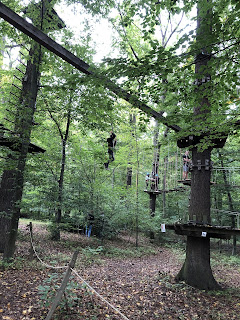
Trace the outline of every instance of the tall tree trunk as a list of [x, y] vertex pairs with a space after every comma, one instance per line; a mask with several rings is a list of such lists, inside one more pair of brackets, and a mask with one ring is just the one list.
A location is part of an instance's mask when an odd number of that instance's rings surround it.
[[[187, 236], [186, 259], [180, 272], [177, 277], [178, 280], [183, 280], [191, 286], [201, 289], [212, 290], [220, 288], [213, 276], [210, 264], [210, 237], [202, 238]], [[199, 160], [204, 165], [205, 160], [209, 160], [211, 152], [209, 149], [199, 153], [195, 147], [192, 154], [192, 159], [194, 167], [191, 177], [191, 195], [189, 213], [189, 219], [195, 221], [202, 223], [210, 223], [210, 170], [206, 170], [203, 166], [200, 171], [195, 165]]]
[[[0, 238], [0, 247], [5, 249], [4, 250], [3, 260], [10, 260], [13, 256], [15, 249], [15, 244], [17, 235], [18, 225], [20, 214], [20, 207], [22, 198], [24, 181], [24, 174], [31, 134], [36, 102], [40, 76], [40, 72], [39, 70], [42, 58], [41, 47], [38, 43], [32, 42], [25, 74], [22, 81], [22, 90], [17, 111], [17, 116], [15, 120], [15, 132], [18, 134], [20, 142], [20, 149], [19, 153], [15, 155], [15, 163], [13, 172], [7, 172], [8, 170], [3, 173], [0, 189], [0, 194], [5, 194], [6, 198], [0, 202], [0, 213], [4, 213], [1, 219], [5, 219], [0, 222], [0, 226], [5, 226], [0, 232], [5, 235], [5, 239]], [[45, 19], [52, 5], [48, 0], [41, 1], [38, 16], [35, 12], [31, 12], [32, 16], [32, 20], [35, 26], [44, 31], [49, 27], [49, 20]], [[51, 30], [58, 27], [56, 23]], [[13, 177], [11, 183], [9, 177]], [[10, 207], [6, 208], [7, 203]], [[8, 215], [7, 220], [6, 219], [6, 214]], [[7, 224], [9, 227], [5, 228]]]
[[5, 170], [3, 173], [1, 182], [0, 193], [0, 209], [1, 213], [0, 218], [0, 252], [3, 253], [4, 251], [5, 246], [6, 242], [6, 236], [9, 229], [10, 231], [10, 225], [11, 221], [10, 219], [14, 204], [14, 188], [15, 174], [15, 170]]
[[[219, 289], [220, 287], [213, 276], [210, 264], [210, 238], [187, 236], [186, 257], [185, 261], [177, 277], [178, 280], [184, 280], [187, 284], [200, 289], [212, 290]], [[192, 157], [193, 169], [191, 177], [191, 195], [189, 211], [189, 218], [192, 220], [203, 223], [210, 223], [210, 170], [207, 170], [206, 164], [210, 165], [211, 147], [200, 153], [195, 146], [192, 151]], [[204, 126], [205, 117], [210, 111], [211, 107], [207, 97], [206, 87], [202, 86], [201, 79], [204, 78], [210, 80], [210, 76], [207, 72], [207, 66], [210, 59], [210, 55], [208, 51], [204, 49], [204, 45], [203, 45], [201, 51], [196, 58], [195, 71], [196, 75], [198, 76], [199, 82], [196, 94], [200, 97], [197, 106], [194, 111], [195, 115], [196, 123], [202, 129]], [[206, 11], [203, 5], [204, 1], [198, 1], [198, 8], [197, 35], [197, 43], [204, 44], [204, 37], [209, 35], [211, 31], [211, 10]]]
[[[15, 123], [15, 131], [19, 136], [21, 142], [20, 151], [16, 159], [16, 169], [12, 171], [3, 173], [0, 190], [2, 194], [5, 193], [6, 197], [2, 203], [2, 207], [0, 207], [0, 212], [4, 212], [5, 201], [11, 206], [8, 211], [8, 217], [1, 218], [8, 221], [9, 228], [5, 229], [5, 237], [5, 243], [0, 245], [4, 247], [4, 253], [3, 258], [7, 260], [11, 259], [14, 253], [18, 227], [18, 223], [20, 215], [20, 205], [22, 198], [24, 179], [24, 173], [31, 133], [37, 95], [39, 79], [40, 77], [39, 68], [41, 60], [41, 46], [34, 42], [29, 54], [30, 58], [28, 61], [25, 75], [22, 84], [22, 91], [17, 114], [18, 114]], [[13, 177], [10, 189], [5, 189], [9, 187], [9, 175]]]

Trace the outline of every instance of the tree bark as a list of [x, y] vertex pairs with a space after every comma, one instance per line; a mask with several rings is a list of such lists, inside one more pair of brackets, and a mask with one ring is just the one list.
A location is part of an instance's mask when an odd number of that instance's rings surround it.
[[[22, 199], [24, 179], [24, 173], [31, 133], [37, 95], [39, 79], [40, 77], [39, 69], [41, 58], [41, 52], [39, 44], [34, 43], [29, 54], [30, 58], [28, 61], [25, 75], [22, 84], [22, 91], [19, 106], [17, 117], [15, 123], [15, 130], [19, 135], [21, 143], [21, 148], [15, 162], [17, 167], [11, 172], [4, 171], [1, 183], [1, 191], [5, 193], [6, 197], [0, 208], [0, 212], [3, 212], [4, 205], [10, 205], [8, 212], [8, 217], [10, 221], [9, 228], [5, 229], [5, 233], [6, 240], [4, 244], [4, 252], [3, 259], [10, 260], [14, 254], [20, 213], [20, 204]], [[9, 174], [13, 177], [11, 189], [5, 189], [9, 184]]]
[[[183, 280], [188, 284], [199, 289], [212, 290], [219, 289], [220, 287], [213, 276], [210, 263], [210, 238], [187, 236], [186, 258], [182, 268], [177, 276], [177, 280]], [[197, 36], [196, 44], [199, 44], [200, 52], [196, 57], [195, 70], [198, 80], [198, 86], [196, 90], [196, 96], [198, 96], [197, 105], [194, 111], [194, 118], [199, 129], [203, 131], [205, 124], [205, 120], [208, 114], [211, 110], [211, 106], [208, 99], [208, 94], [210, 89], [205, 87], [201, 82], [203, 78], [210, 82], [210, 75], [208, 72], [208, 63], [211, 57], [208, 51], [204, 48], [205, 38], [211, 33], [212, 21], [212, 15], [211, 10], [206, 10], [203, 5], [203, 1], [199, 0], [198, 5]], [[189, 218], [197, 223], [201, 223], [205, 224], [211, 223], [210, 212], [210, 167], [211, 147], [201, 152], [198, 151], [197, 146], [192, 149], [192, 158], [193, 170], [191, 176], [191, 195], [189, 211]], [[202, 49], [200, 44], [203, 44]]]
[[10, 228], [10, 217], [14, 203], [14, 189], [15, 171], [13, 170], [5, 170], [3, 173], [1, 182], [0, 191], [0, 212], [1, 210], [0, 219], [0, 252], [3, 254], [6, 243], [6, 237], [7, 233]]
[[[209, 236], [200, 238], [187, 236], [186, 258], [183, 266], [176, 278], [184, 281], [188, 284], [199, 289], [210, 290], [220, 289], [220, 287], [213, 276], [210, 261], [210, 240]], [[210, 212], [210, 170], [206, 170], [204, 165], [199, 171], [198, 168], [194, 166], [191, 177], [191, 195], [189, 211], [189, 218], [197, 223], [207, 224], [211, 223]], [[209, 160], [211, 152], [209, 149], [199, 153], [195, 147], [192, 153], [192, 157], [193, 165], [201, 160], [201, 163], [205, 164], [205, 160]]]
[[[33, 41], [30, 51], [25, 74], [22, 81], [22, 89], [15, 121], [15, 131], [19, 136], [21, 143], [19, 154], [15, 154], [15, 162], [13, 171], [5, 170], [2, 177], [0, 190], [2, 194], [5, 194], [5, 199], [0, 202], [0, 213], [4, 212], [8, 214], [9, 223], [6, 224], [6, 220], [1, 220], [0, 225], [3, 229], [0, 229], [0, 234], [4, 234], [5, 239], [0, 238], [0, 247], [4, 249], [3, 259], [7, 261], [12, 259], [15, 249], [20, 213], [20, 207], [22, 198], [24, 182], [24, 174], [30, 140], [38, 90], [40, 77], [40, 71], [39, 71], [42, 58], [41, 49], [41, 45]], [[34, 15], [34, 24], [40, 29], [44, 30], [43, 23], [47, 13], [47, 11], [51, 6], [48, 0], [46, 1], [42, 1], [38, 16]], [[12, 181], [10, 182], [9, 176], [12, 176]], [[4, 217], [0, 219], [6, 219]]]

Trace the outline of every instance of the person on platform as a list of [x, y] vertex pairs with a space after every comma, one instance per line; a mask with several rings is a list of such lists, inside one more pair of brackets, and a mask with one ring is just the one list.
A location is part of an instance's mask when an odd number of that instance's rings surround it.
[[150, 175], [148, 172], [145, 177], [146, 188], [144, 189], [147, 191], [150, 179]]
[[191, 160], [189, 156], [189, 152], [190, 151], [186, 150], [183, 156], [183, 180], [184, 180], [188, 179], [188, 175], [190, 167]]

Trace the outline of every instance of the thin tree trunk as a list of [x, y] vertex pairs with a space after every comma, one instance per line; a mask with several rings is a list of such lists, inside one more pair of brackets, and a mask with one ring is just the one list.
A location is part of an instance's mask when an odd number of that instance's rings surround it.
[[136, 148], [137, 161], [136, 176], [136, 209], [135, 213], [136, 237], [136, 248], [138, 248], [139, 244], [139, 189], [138, 191], [139, 183], [139, 151], [137, 135], [136, 121], [135, 120], [134, 132]]
[[168, 162], [168, 157], [165, 157], [164, 160], [164, 168], [162, 185], [163, 189], [163, 193], [162, 197], [163, 201], [162, 207], [163, 205], [163, 217], [165, 217], [166, 211], [166, 183], [167, 168]]
[[66, 125], [65, 134], [63, 135], [59, 125], [50, 112], [51, 117], [56, 124], [58, 128], [61, 137], [62, 143], [62, 152], [61, 165], [61, 169], [59, 178], [58, 183], [58, 198], [57, 204], [58, 202], [57, 209], [55, 214], [55, 218], [56, 226], [52, 232], [51, 239], [56, 241], [60, 240], [60, 225], [62, 218], [62, 211], [63, 193], [64, 175], [65, 171], [66, 159], [66, 146], [69, 134], [70, 125], [71, 121], [71, 108], [72, 98], [71, 96], [69, 103], [69, 108], [67, 116], [67, 121]]
[[[129, 158], [127, 170], [127, 188], [130, 187], [131, 187], [132, 183], [132, 165], [131, 160], [132, 154], [130, 150], [128, 157], [129, 157]], [[130, 121], [129, 119], [131, 131], [132, 133], [132, 137], [134, 137], [134, 127], [133, 127], [136, 123], [136, 116], [133, 114], [130, 115]]]
[[[159, 142], [159, 123], [156, 119], [155, 122], [154, 135], [153, 139], [154, 153], [153, 159], [152, 172], [151, 178], [154, 180], [150, 181], [151, 187], [151, 191], [155, 191], [158, 190], [158, 186], [159, 174], [158, 169], [159, 171], [159, 163], [160, 149], [161, 145]], [[155, 216], [156, 204], [156, 194], [150, 193], [149, 192], [150, 200], [149, 206], [150, 208], [150, 214], [153, 218]], [[154, 237], [152, 234], [151, 237]]]
[[[225, 186], [225, 189], [227, 193], [228, 198], [229, 210], [233, 212], [234, 211], [234, 207], [232, 198], [229, 186], [227, 182], [227, 179], [225, 170], [223, 170], [222, 173], [223, 173], [223, 177]], [[236, 235], [233, 235], [233, 242], [232, 255], [236, 255], [237, 238]], [[231, 220], [232, 218], [232, 228], [235, 228], [236, 226], [235, 222], [235, 218], [232, 214]], [[223, 158], [221, 153], [219, 150], [219, 155], [221, 163], [221, 165], [224, 169], [223, 161]]]

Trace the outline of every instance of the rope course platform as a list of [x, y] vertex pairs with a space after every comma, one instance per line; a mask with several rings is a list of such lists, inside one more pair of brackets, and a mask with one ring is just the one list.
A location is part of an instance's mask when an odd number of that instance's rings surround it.
[[211, 208], [211, 210], [221, 214], [226, 214], [230, 216], [235, 217], [237, 222], [237, 229], [240, 229], [240, 212], [234, 211], [225, 210], [219, 209]]
[[191, 186], [191, 179], [187, 179], [183, 180], [178, 180], [178, 182], [188, 186]]
[[[191, 186], [191, 179], [186, 179], [184, 180], [178, 180], [179, 183], [183, 183], [184, 185]], [[210, 185], [215, 185], [215, 182], [211, 181], [210, 180]]]
[[[20, 151], [20, 148], [21, 144], [19, 136], [18, 136], [12, 131], [6, 128], [1, 124], [0, 125], [0, 146], [4, 146], [14, 151]], [[28, 152], [31, 153], [44, 153], [46, 150], [30, 142]], [[10, 135], [7, 136], [5, 135], [6, 133]]]
[[230, 239], [232, 235], [233, 236], [236, 235], [236, 236], [240, 236], [240, 229], [236, 229], [228, 226], [212, 226], [208, 224], [202, 224], [194, 222], [191, 222], [187, 223], [179, 224], [181, 223], [169, 224], [165, 225], [166, 229], [174, 230], [176, 234], [181, 235], [185, 235], [195, 237], [206, 237], [211, 238]]
[[236, 185], [226, 184], [220, 184], [216, 183], [214, 184], [216, 187], [225, 188], [234, 188], [232, 189], [236, 188], [240, 188], [240, 185]]
[[169, 191], [167, 190], [144, 190], [145, 193], [152, 194], [157, 194], [155, 195], [160, 194], [166, 193]]
[[240, 186], [240, 167], [235, 166], [230, 166], [228, 167], [213, 167], [212, 172], [213, 179], [216, 183], [216, 187], [229, 188], [239, 188]]
[[184, 187], [180, 186], [175, 188], [164, 190], [146, 190], [145, 188], [144, 192], [150, 194], [161, 194], [165, 193], [174, 192], [182, 191], [182, 192], [186, 190]]
[[177, 142], [177, 146], [180, 148], [189, 148], [190, 146], [194, 146], [198, 144], [202, 141], [208, 136], [213, 145], [213, 148], [223, 148], [227, 139], [227, 135], [225, 135], [220, 138], [211, 137], [210, 132], [205, 132], [207, 133], [202, 133], [202, 134], [198, 136], [194, 135], [188, 135], [190, 136], [180, 138]]

